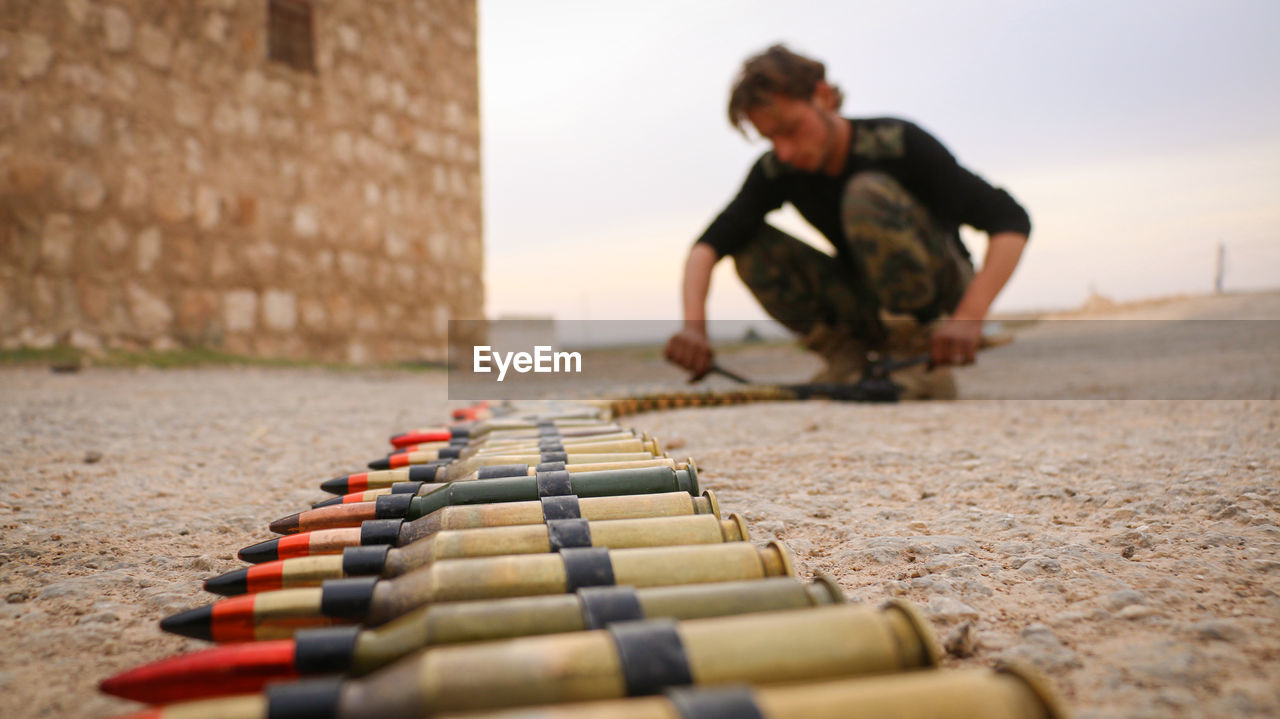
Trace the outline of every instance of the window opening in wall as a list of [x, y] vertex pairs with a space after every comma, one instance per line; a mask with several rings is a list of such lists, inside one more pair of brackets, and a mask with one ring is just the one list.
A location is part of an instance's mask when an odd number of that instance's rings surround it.
[[268, 0], [268, 57], [270, 61], [282, 63], [296, 70], [312, 73], [316, 72], [314, 56], [312, 5], [308, 0]]

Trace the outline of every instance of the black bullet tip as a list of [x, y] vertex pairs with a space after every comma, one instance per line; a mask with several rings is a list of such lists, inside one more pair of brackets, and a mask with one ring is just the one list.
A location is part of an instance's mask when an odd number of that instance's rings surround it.
[[240, 568], [205, 580], [203, 587], [206, 591], [225, 596], [241, 595], [248, 593], [247, 581], [249, 572], [248, 568]]
[[367, 466], [372, 470], [384, 470], [391, 469], [390, 460], [387, 458], [381, 458], [369, 462]]
[[325, 480], [320, 484], [320, 488], [324, 491], [332, 494], [341, 495], [348, 493], [348, 475], [341, 476]]
[[336, 497], [332, 497], [312, 504], [312, 509], [341, 504], [343, 501], [343, 497], [340, 496]]
[[261, 563], [278, 559], [278, 549], [279, 539], [270, 539], [241, 549], [238, 553], [238, 557], [243, 561], [254, 563]]
[[185, 611], [162, 619], [160, 623], [161, 629], [167, 632], [198, 639], [212, 641], [212, 604]]

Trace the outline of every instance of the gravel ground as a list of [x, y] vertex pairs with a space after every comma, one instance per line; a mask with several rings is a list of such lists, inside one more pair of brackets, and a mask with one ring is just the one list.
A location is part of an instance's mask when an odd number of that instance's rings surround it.
[[[950, 666], [987, 665], [999, 657], [1024, 657], [1047, 671], [1078, 717], [1189, 717], [1280, 716], [1280, 443], [1273, 323], [1266, 322], [1222, 335], [1224, 325], [1199, 324], [1235, 361], [1223, 384], [1195, 353], [1163, 358], [1156, 373], [1130, 363], [1109, 380], [1080, 384], [1097, 367], [1096, 354], [1043, 367], [1059, 346], [1086, 344], [1116, 327], [1097, 323], [1035, 326], [960, 375], [966, 397], [1035, 396], [1047, 399], [985, 399], [879, 406], [803, 403], [669, 411], [624, 419], [698, 459], [704, 485], [717, 491], [726, 510], [744, 512], [757, 542], [777, 536], [795, 550], [802, 572], [831, 572], [858, 601], [904, 596], [926, 608], [949, 648]], [[204, 646], [157, 630], [161, 616], [207, 602], [198, 581], [237, 566], [235, 550], [268, 536], [265, 524], [318, 498], [317, 480], [356, 469], [381, 451], [390, 432], [442, 420], [448, 407], [443, 374], [224, 369], [170, 371], [92, 369], [65, 376], [35, 368], [4, 368], [0, 378], [0, 717], [110, 716], [137, 707], [96, 693], [97, 680], [144, 662]], [[1280, 319], [1280, 294], [1189, 300], [1110, 313], [1128, 319], [1239, 317]], [[1157, 397], [1171, 379], [1217, 400], [1061, 399], [1080, 395]], [[787, 353], [772, 361], [749, 354], [737, 359], [763, 376], [780, 362], [793, 376], [805, 368]], [[1125, 382], [1147, 386], [1136, 393], [1118, 394]]]

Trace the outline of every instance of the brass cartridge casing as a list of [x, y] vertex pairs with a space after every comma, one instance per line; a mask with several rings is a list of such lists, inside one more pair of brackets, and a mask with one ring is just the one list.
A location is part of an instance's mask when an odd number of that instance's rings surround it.
[[[369, 589], [368, 600], [358, 612], [349, 609], [336, 616], [325, 612], [325, 599], [331, 581], [322, 588], [307, 587], [276, 590], [222, 599], [212, 607], [213, 616], [233, 616], [222, 607], [240, 607], [230, 625], [215, 624], [211, 633], [215, 642], [276, 639], [291, 637], [300, 628], [359, 623], [377, 626], [398, 618], [419, 607], [446, 602], [562, 594], [576, 589], [566, 568], [566, 552], [606, 553], [613, 580], [602, 584], [630, 585], [638, 588], [750, 580], [795, 574], [790, 553], [776, 540], [763, 548], [745, 542], [653, 548], [568, 550], [556, 553], [443, 560], [396, 578], [376, 581]], [[364, 579], [336, 580], [360, 583]]]
[[[563, 460], [566, 464], [578, 464], [594, 462], [634, 461], [647, 459], [663, 455], [656, 439], [645, 442], [637, 440], [632, 442], [604, 443], [592, 446], [589, 451], [577, 451], [570, 448]], [[515, 450], [511, 453], [491, 454], [470, 458], [449, 464], [444, 469], [446, 479], [454, 479], [487, 466], [523, 463], [537, 463], [543, 460], [543, 456], [536, 451], [526, 452]], [[416, 462], [417, 458], [412, 453], [410, 462]], [[614, 445], [617, 449], [609, 446]]]
[[[632, 430], [614, 433], [576, 438], [554, 438], [556, 443], [565, 447], [566, 451], [572, 451], [576, 448], [583, 447], [588, 448], [592, 445], [614, 443], [636, 443], [632, 445], [622, 445], [639, 447], [651, 438], [647, 435], [637, 436]], [[516, 440], [501, 442], [491, 442], [464, 450], [464, 457], [470, 449], [470, 454], [475, 455], [511, 453], [515, 450], [537, 451], [547, 440], [540, 438], [528, 440]]]
[[[379, 562], [357, 563], [355, 568], [349, 566], [341, 549], [337, 553], [286, 559], [262, 565], [279, 574], [279, 588], [292, 588], [321, 585], [324, 580], [358, 576], [396, 577], [425, 568], [440, 560], [475, 557], [545, 553], [561, 548], [552, 546], [552, 537], [561, 538], [556, 522], [545, 524], [446, 530], [385, 552]], [[736, 513], [725, 520], [709, 514], [691, 515], [574, 522], [577, 527], [585, 526], [589, 532], [573, 535], [581, 543], [569, 545], [614, 548], [659, 547], [746, 541], [748, 537], [745, 522]], [[360, 530], [328, 530], [332, 533], [356, 532]]]
[[[546, 460], [544, 455], [536, 452], [518, 454], [487, 455], [482, 458], [473, 457], [448, 464], [442, 470], [445, 480], [450, 481], [488, 466], [515, 464], [537, 464]], [[566, 464], [579, 464], [593, 462], [612, 462], [645, 460], [664, 455], [660, 452], [652, 451], [626, 451], [622, 452], [598, 452], [580, 453], [572, 452], [559, 455], [560, 461]], [[405, 457], [409, 465], [420, 464], [435, 461], [435, 457], [417, 453], [410, 453]]]
[[[1061, 700], [1037, 671], [1022, 663], [1006, 663], [989, 669], [966, 669], [913, 672], [889, 676], [802, 683], [779, 687], [763, 686], [682, 690], [690, 697], [699, 696], [706, 698], [715, 693], [754, 705], [762, 719], [846, 719], [851, 716], [888, 717], [900, 719], [1065, 719], [1069, 716]], [[683, 719], [675, 703], [664, 695], [623, 700], [556, 705], [481, 714], [467, 713], [467, 719]]]
[[[522, 525], [545, 524], [546, 511], [541, 501], [529, 501], [447, 506], [419, 519], [403, 521], [394, 545], [401, 546], [432, 536], [442, 531]], [[578, 498], [577, 505], [582, 518], [592, 521], [654, 517], [705, 515], [721, 516], [719, 504], [713, 492], [706, 490], [697, 498], [684, 491], [652, 494], [607, 496]], [[311, 555], [340, 554], [348, 547], [365, 545], [368, 541], [361, 526], [309, 530], [308, 548]]]
[[[352, 674], [364, 675], [424, 647], [505, 639], [516, 637], [583, 631], [594, 628], [588, 625], [583, 602], [576, 593], [545, 596], [447, 603], [424, 607], [382, 626], [364, 630], [358, 637], [352, 665]], [[822, 576], [806, 585], [792, 577], [777, 577], [743, 581], [647, 588], [634, 591], [644, 618], [690, 619], [796, 609], [842, 603], [844, 598], [839, 586], [828, 577]]]
[[[682, 664], [683, 682], [703, 686], [734, 684], [770, 684], [907, 671], [935, 665], [938, 657], [932, 632], [911, 605], [898, 601], [878, 610], [860, 605], [842, 605], [674, 622], [625, 623], [612, 625], [612, 629], [435, 648], [417, 653], [388, 668], [343, 687], [339, 716], [366, 715], [384, 717], [420, 716], [443, 712], [627, 697], [638, 677], [661, 655], [664, 662]], [[655, 630], [677, 637], [675, 653], [630, 658], [620, 647], [622, 632]]]
[[[710, 514], [720, 517], [719, 503], [713, 492], [707, 490], [699, 497], [693, 497], [687, 492], [670, 492], [651, 494], [579, 498], [579, 508], [584, 519], [593, 520], [621, 519], [644, 516], [675, 516], [691, 514]], [[441, 509], [429, 516], [437, 518], [438, 530], [448, 530], [544, 523], [543, 507], [541, 501], [524, 501], [466, 505], [452, 505]]]
[[[427, 603], [564, 593], [573, 589], [561, 553], [444, 560], [398, 578], [377, 583], [367, 623], [385, 623]], [[775, 540], [762, 549], [745, 542], [703, 545], [607, 550], [615, 584], [643, 587], [706, 583], [794, 575], [794, 567], [789, 551]]]
[[[745, 523], [738, 514], [723, 520], [710, 515], [698, 515], [589, 521], [583, 523], [590, 529], [589, 546], [613, 548], [654, 547], [743, 541], [748, 539]], [[395, 568], [395, 576], [407, 569], [436, 561], [455, 558], [553, 552], [549, 527], [544, 525], [507, 526], [443, 531], [433, 536], [401, 547], [397, 553], [402, 566]]]
[[502, 441], [515, 441], [545, 437], [579, 437], [627, 431], [625, 427], [613, 422], [597, 422], [592, 424], [571, 426], [558, 426], [554, 433], [547, 435], [534, 428], [495, 430], [483, 435], [473, 438], [469, 444], [477, 444]]
[[597, 426], [610, 423], [606, 414], [592, 409], [587, 411], [568, 413], [554, 417], [543, 415], [536, 419], [520, 418], [494, 418], [483, 421], [469, 430], [469, 437], [473, 440], [489, 435], [533, 430], [537, 431], [540, 425], [553, 424], [560, 430]]
[[[638, 437], [631, 431], [621, 431], [604, 434], [573, 438], [565, 437], [538, 437], [496, 442], [488, 441], [460, 447], [448, 444], [433, 447], [419, 446], [411, 451], [417, 458], [430, 457], [439, 457], [441, 450], [449, 449], [456, 453], [448, 456], [463, 460], [476, 456], [487, 454], [537, 453], [550, 438], [565, 451], [576, 452], [607, 451], [637, 451], [643, 447], [645, 439]], [[612, 446], [617, 448], [592, 449], [597, 445]]]
[[[678, 461], [666, 456], [638, 460], [606, 462], [593, 462], [566, 464], [564, 470], [572, 473], [660, 466], [682, 469], [687, 467], [687, 460]], [[411, 481], [409, 468], [374, 471], [367, 473], [371, 475], [365, 480], [367, 501], [383, 494], [389, 493], [390, 488], [397, 483]], [[523, 475], [532, 477], [536, 471], [536, 463], [523, 463]], [[475, 471], [457, 478], [451, 481], [463, 481], [479, 479], [479, 472]]]
[[[679, 469], [686, 468], [691, 459], [677, 461], [664, 454], [637, 460], [609, 461], [593, 461], [565, 463], [564, 469], [570, 473], [663, 466]], [[502, 463], [524, 465], [526, 475], [531, 476], [536, 472], [537, 460], [517, 463]], [[458, 477], [451, 481], [462, 481], [480, 479], [480, 470], [476, 470]]]

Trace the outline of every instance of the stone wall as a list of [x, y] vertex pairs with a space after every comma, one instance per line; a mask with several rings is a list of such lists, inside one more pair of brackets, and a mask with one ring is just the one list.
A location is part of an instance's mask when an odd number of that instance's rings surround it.
[[202, 345], [236, 353], [358, 362], [444, 358], [448, 318], [483, 316], [476, 10], [474, 0], [313, 0], [315, 74], [267, 61], [267, 0], [0, 0], [0, 340], [6, 347], [71, 343], [80, 347], [165, 348]]

